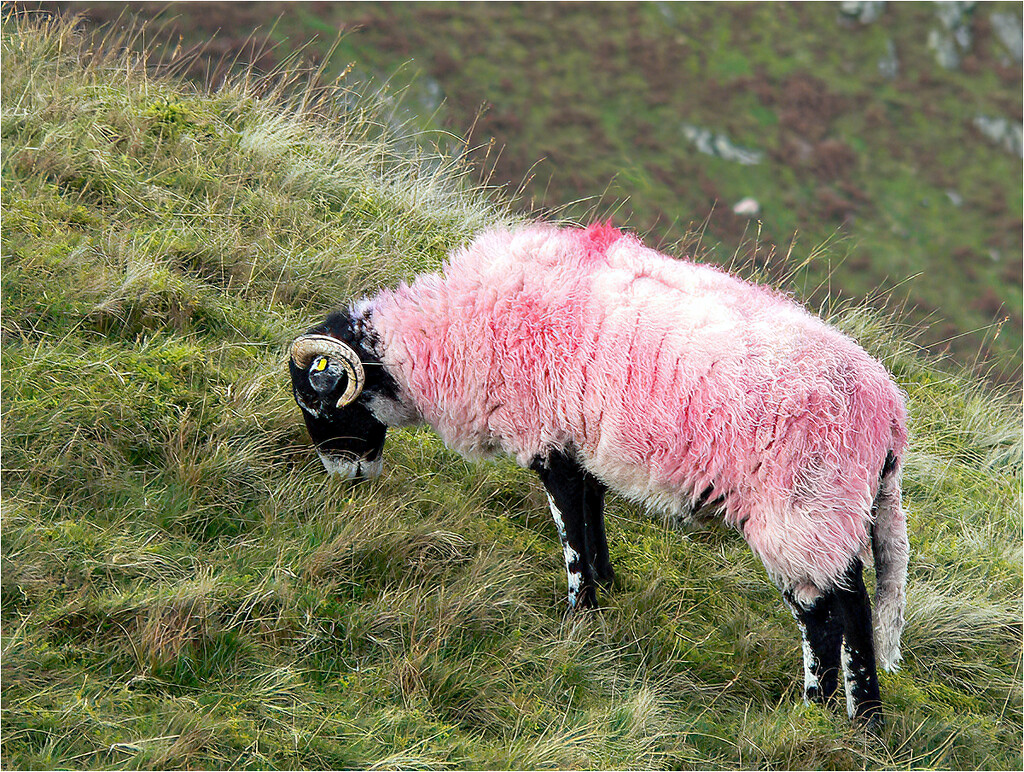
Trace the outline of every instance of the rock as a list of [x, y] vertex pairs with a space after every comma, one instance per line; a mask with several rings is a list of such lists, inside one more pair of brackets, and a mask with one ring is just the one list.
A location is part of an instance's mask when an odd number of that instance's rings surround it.
[[1021, 20], [1015, 13], [1003, 13], [995, 12], [991, 14], [990, 19], [993, 30], [1010, 57], [1012, 61], [1021, 62], [1024, 58], [1024, 33], [1022, 33]]
[[865, 0], [861, 1], [851, 0], [846, 0], [840, 3], [839, 12], [842, 18], [853, 20], [865, 25], [869, 24], [880, 18], [884, 11], [886, 3], [880, 0]]
[[1024, 157], [1024, 124], [1005, 118], [996, 118], [980, 115], [974, 119], [974, 126], [987, 138], [1003, 146], [1007, 151], [1016, 156]]
[[960, 64], [960, 56], [955, 41], [949, 33], [938, 29], [932, 29], [929, 33], [927, 44], [929, 48], [933, 50], [938, 64], [948, 70], [956, 70]]
[[733, 211], [736, 215], [754, 218], [759, 215], [761, 211], [761, 207], [758, 201], [751, 197], [745, 197], [733, 206]]
[[969, 51], [972, 43], [971, 18], [977, 3], [956, 1], [957, 2], [935, 2], [937, 16], [943, 29], [933, 29], [929, 32], [928, 47], [932, 49], [940, 66], [950, 70], [959, 68], [961, 54]]
[[899, 72], [899, 63], [894, 42], [891, 38], [886, 41], [886, 54], [879, 60], [878, 65], [879, 71], [882, 76], [890, 80], [896, 77]]
[[958, 29], [965, 28], [969, 30], [970, 16], [973, 12], [977, 3], [970, 0], [964, 1], [957, 0], [952, 2], [935, 2], [935, 9], [936, 15], [947, 30], [954, 32]]
[[741, 147], [733, 144], [725, 134], [716, 134], [709, 129], [683, 124], [683, 130], [684, 136], [695, 145], [699, 152], [745, 165], [755, 165], [763, 162], [764, 152]]

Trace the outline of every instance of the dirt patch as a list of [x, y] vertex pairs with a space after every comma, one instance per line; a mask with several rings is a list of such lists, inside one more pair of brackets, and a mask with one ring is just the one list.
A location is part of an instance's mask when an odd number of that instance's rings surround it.
[[845, 179], [855, 167], [857, 162], [857, 157], [853, 149], [843, 141], [836, 139], [826, 139], [816, 144], [812, 150], [811, 165], [812, 171], [819, 180], [826, 181]]
[[817, 189], [815, 196], [816, 212], [818, 216], [828, 221], [841, 223], [850, 220], [855, 214], [858, 206], [849, 198], [841, 194], [836, 188], [829, 186], [824, 186]]
[[841, 96], [830, 91], [825, 83], [816, 77], [800, 72], [789, 77], [782, 83], [780, 91], [767, 92], [767, 105], [775, 108], [778, 112], [780, 131], [791, 132], [797, 136], [812, 143], [820, 141], [829, 133], [833, 121], [847, 109], [847, 100]]

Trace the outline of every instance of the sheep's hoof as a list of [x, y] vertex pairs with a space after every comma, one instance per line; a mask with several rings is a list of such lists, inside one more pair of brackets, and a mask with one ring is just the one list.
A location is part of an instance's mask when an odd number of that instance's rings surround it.
[[600, 570], [596, 576], [596, 581], [603, 591], [610, 592], [616, 587], [616, 576], [613, 569], [610, 565], [605, 568]]
[[880, 711], [876, 711], [862, 720], [864, 728], [867, 734], [877, 737], [881, 737], [885, 724], [883, 716]]
[[574, 612], [582, 610], [593, 609], [598, 608], [596, 589], [590, 585], [583, 586], [578, 594], [575, 598], [569, 597], [569, 611]]

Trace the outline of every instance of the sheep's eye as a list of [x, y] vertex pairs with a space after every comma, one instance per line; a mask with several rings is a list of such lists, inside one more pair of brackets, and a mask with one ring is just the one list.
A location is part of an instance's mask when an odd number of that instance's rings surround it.
[[311, 364], [308, 371], [308, 380], [313, 389], [321, 395], [331, 394], [337, 387], [340, 382], [344, 382], [346, 374], [337, 362], [332, 362], [328, 356], [318, 356]]

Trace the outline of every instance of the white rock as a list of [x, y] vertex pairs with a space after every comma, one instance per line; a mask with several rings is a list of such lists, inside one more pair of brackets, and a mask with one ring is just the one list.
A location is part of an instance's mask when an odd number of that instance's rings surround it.
[[999, 144], [1014, 156], [1024, 157], [1024, 123], [1017, 122], [1006, 118], [978, 115], [974, 120], [974, 124], [983, 135], [994, 142]]
[[886, 41], [886, 54], [878, 61], [878, 68], [883, 77], [890, 79], [895, 78], [899, 73], [899, 61], [894, 42], [891, 38]]
[[682, 128], [684, 136], [695, 145], [699, 152], [744, 165], [755, 165], [761, 163], [764, 158], [764, 153], [758, 150], [746, 148], [736, 145], [724, 134], [720, 133], [716, 134], [708, 129], [687, 124], [683, 124]]
[[992, 13], [990, 17], [993, 29], [1004, 47], [1012, 59], [1018, 62], [1024, 61], [1024, 33], [1022, 33], [1021, 22], [1015, 13]]
[[839, 4], [840, 13], [843, 17], [856, 20], [865, 25], [872, 23], [880, 18], [885, 8], [886, 3], [882, 1], [863, 1], [845, 0]]
[[733, 211], [736, 215], [750, 217], [755, 217], [761, 213], [761, 206], [757, 200], [751, 197], [747, 197], [734, 204]]

